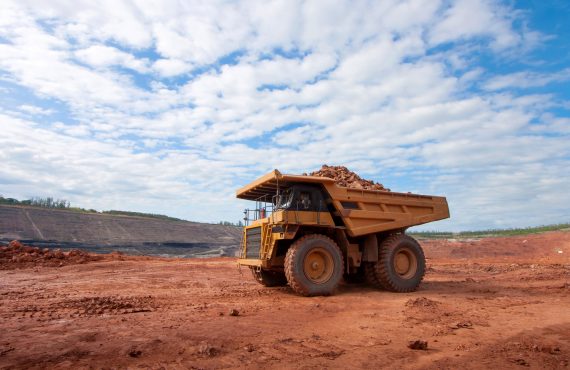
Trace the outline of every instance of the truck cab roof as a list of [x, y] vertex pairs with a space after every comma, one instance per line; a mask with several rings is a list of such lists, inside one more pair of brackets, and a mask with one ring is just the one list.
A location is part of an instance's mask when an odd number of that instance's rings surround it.
[[249, 184], [241, 188], [236, 191], [236, 197], [241, 199], [252, 200], [257, 200], [266, 196], [270, 199], [274, 195], [275, 195], [278, 189], [281, 191], [289, 187], [294, 184], [318, 184], [329, 183], [334, 184], [334, 180], [329, 178], [312, 176], [296, 175], [283, 174], [276, 169], [255, 180]]

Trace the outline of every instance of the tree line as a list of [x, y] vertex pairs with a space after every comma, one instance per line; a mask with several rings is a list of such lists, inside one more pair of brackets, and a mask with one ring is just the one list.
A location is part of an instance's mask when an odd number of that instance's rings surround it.
[[45, 208], [66, 209], [71, 208], [71, 203], [64, 199], [55, 199], [51, 197], [45, 197], [47, 198], [39, 197], [33, 197], [30, 199], [23, 200], [19, 200], [14, 198], [5, 198], [0, 195], [0, 204], [21, 205], [26, 205]]
[[240, 219], [237, 223], [233, 223], [228, 221], [221, 221], [217, 224], [221, 225], [228, 226], [242, 227], [244, 226], [242, 221]]

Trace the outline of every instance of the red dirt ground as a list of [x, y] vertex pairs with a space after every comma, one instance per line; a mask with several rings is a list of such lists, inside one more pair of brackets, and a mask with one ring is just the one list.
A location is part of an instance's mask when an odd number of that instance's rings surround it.
[[[424, 369], [570, 369], [570, 232], [554, 232], [529, 236], [462, 241], [422, 241], [428, 260], [428, 272], [418, 292], [403, 294], [388, 293], [364, 286], [343, 284], [335, 296], [306, 298], [297, 296], [288, 288], [265, 288], [255, 282], [246, 269], [241, 276], [233, 259], [173, 259], [111, 255], [77, 264], [49, 265], [15, 261], [3, 263], [0, 273], [0, 368], [121, 368], [178, 369], [259, 368], [334, 369], [357, 368]], [[415, 350], [407, 347], [413, 341], [426, 341], [427, 350]], [[423, 342], [416, 342], [415, 347], [422, 348]]]

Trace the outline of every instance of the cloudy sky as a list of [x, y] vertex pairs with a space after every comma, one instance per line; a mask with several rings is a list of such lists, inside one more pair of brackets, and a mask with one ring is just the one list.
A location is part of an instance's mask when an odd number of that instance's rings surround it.
[[248, 202], [235, 200], [235, 189], [276, 167], [286, 173], [300, 173], [318, 169], [321, 164], [341, 164], [396, 191], [447, 195], [453, 218], [428, 225], [424, 229], [457, 230], [538, 225], [570, 221], [570, 4], [565, 0], [500, 2], [471, 0], [455, 1], [199, 1], [55, 1], [1, 0], [0, 5], [0, 194], [6, 197], [50, 196], [70, 200], [73, 205], [101, 210], [114, 209], [159, 213], [197, 221], [237, 221]]

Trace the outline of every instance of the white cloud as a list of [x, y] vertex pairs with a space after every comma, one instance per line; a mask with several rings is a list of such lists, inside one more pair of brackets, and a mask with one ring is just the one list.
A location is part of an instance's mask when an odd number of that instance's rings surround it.
[[540, 117], [541, 123], [540, 125], [535, 125], [529, 129], [533, 132], [544, 133], [570, 135], [570, 117], [557, 117], [549, 113], [545, 113]]
[[509, 88], [522, 88], [541, 87], [553, 83], [563, 83], [570, 80], [570, 68], [565, 69], [555, 73], [540, 73], [528, 71], [519, 72], [496, 76], [487, 81], [483, 86], [486, 90], [501, 90]]
[[26, 104], [18, 106], [19, 110], [29, 114], [37, 116], [41, 116], [52, 115], [56, 111], [52, 109], [47, 109], [36, 106]]
[[[154, 157], [145, 153], [135, 154], [127, 148], [123, 148], [112, 143], [103, 143], [88, 137], [72, 137], [69, 132], [62, 134], [40, 127], [32, 122], [0, 115], [0, 121], [6, 128], [0, 138], [0, 146], [7, 149], [1, 153], [0, 175], [3, 191], [21, 197], [27, 197], [40, 194], [52, 194], [90, 208], [105, 209], [127, 208], [137, 210], [143, 210], [152, 204], [161, 207], [159, 201], [179, 202], [181, 197], [187, 197], [182, 202], [198, 201], [205, 207], [219, 207], [215, 199], [210, 201], [204, 192], [209, 191], [220, 191], [225, 193], [224, 184], [228, 182], [230, 174], [224, 174], [223, 168], [214, 162], [208, 161], [193, 153], [170, 153], [162, 158]], [[139, 196], [143, 193], [148, 194], [151, 199], [143, 201]], [[192, 181], [193, 187], [189, 189], [187, 181]], [[192, 211], [195, 218], [199, 217], [198, 212]]]
[[96, 3], [85, 0], [70, 2], [46, 2], [34, 0], [25, 0], [17, 2], [31, 15], [40, 19], [48, 20], [55, 28], [55, 32], [61, 37], [71, 38], [82, 43], [90, 43], [94, 41], [104, 42], [111, 41], [133, 48], [142, 48], [150, 46], [152, 41], [152, 34], [150, 28], [145, 19], [141, 15], [139, 6], [133, 2], [125, 1], [102, 0]]
[[188, 72], [192, 69], [192, 65], [181, 60], [175, 59], [158, 59], [153, 65], [153, 69], [158, 72], [162, 76], [167, 77], [171, 77], [180, 75]]
[[140, 73], [144, 73], [148, 72], [148, 60], [141, 60], [137, 59], [132, 55], [116, 48], [104, 45], [94, 45], [87, 48], [78, 50], [75, 53], [76, 57], [83, 62], [87, 63], [87, 64], [96, 68], [103, 68], [113, 66], [120, 66], [134, 70]]
[[0, 60], [0, 68], [10, 73], [15, 81], [34, 90], [39, 94], [60, 99], [73, 105], [90, 106], [97, 104], [117, 104], [126, 103], [133, 96], [140, 95], [126, 84], [120, 76], [107, 72], [97, 73], [93, 71], [79, 66], [69, 61], [70, 54], [66, 49], [66, 43], [51, 36], [35, 27], [20, 27], [18, 35], [13, 38], [13, 44], [0, 44], [0, 52], [3, 56]]
[[[547, 111], [558, 104], [555, 93], [525, 94], [512, 89], [545, 85], [568, 80], [567, 68], [553, 75], [529, 71], [496, 76], [481, 84], [482, 77], [495, 74], [478, 62], [482, 51], [498, 58], [527, 50], [542, 35], [515, 25], [522, 15], [498, 2], [449, 1], [312, 2], [290, 1], [252, 2], [148, 2], [139, 0], [105, 4], [53, 2], [42, 6], [33, 1], [3, 2], [0, 6], [0, 79], [36, 96], [0, 107], [0, 125], [7, 128], [0, 139], [0, 176], [4, 192], [16, 197], [48, 195], [69, 199], [75, 204], [96, 209], [120, 208], [161, 213], [203, 221], [238, 220], [241, 203], [233, 199], [234, 189], [273, 167], [290, 172], [307, 172], [323, 163], [348, 165], [398, 191], [414, 191], [449, 195], [453, 219], [441, 224], [450, 229], [537, 224], [540, 216], [526, 217], [534, 209], [550, 207], [545, 219], [565, 222], [570, 213], [544, 194], [558, 194], [570, 185], [569, 176], [556, 174], [569, 167], [568, 118]], [[60, 122], [49, 122], [56, 114], [68, 118]], [[16, 109], [29, 115], [12, 114]], [[0, 90], [7, 97], [13, 92]]]
[[451, 3], [448, 9], [446, 10], [442, 21], [437, 23], [430, 33], [430, 41], [435, 44], [463, 40], [475, 37], [487, 36], [492, 38], [492, 46], [497, 49], [503, 49], [518, 46], [521, 42], [521, 36], [514, 31], [511, 24], [512, 20], [510, 15], [511, 9], [492, 1], [482, 1], [460, 0]]

